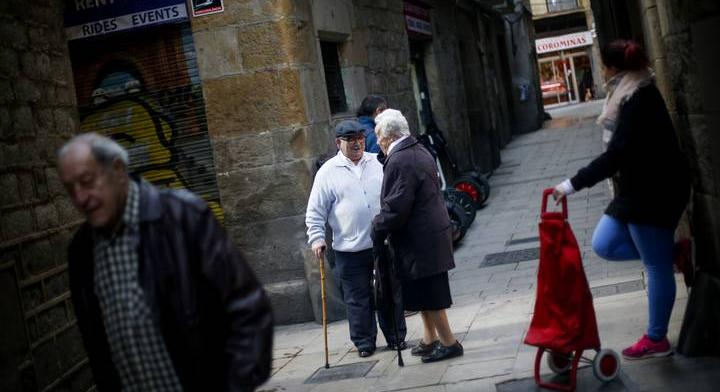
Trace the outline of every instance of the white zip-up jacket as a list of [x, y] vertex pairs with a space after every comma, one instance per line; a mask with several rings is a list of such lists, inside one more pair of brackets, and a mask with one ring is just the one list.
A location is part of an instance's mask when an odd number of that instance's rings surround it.
[[380, 195], [383, 177], [383, 167], [376, 157], [377, 154], [365, 152], [356, 166], [339, 151], [337, 155], [326, 162], [318, 171], [315, 177], [306, 212], [306, 220], [308, 243], [312, 245], [319, 240], [325, 240], [325, 223], [329, 222], [333, 235], [332, 249], [345, 252], [355, 252], [372, 248], [371, 232], [372, 228], [372, 219], [380, 212]]

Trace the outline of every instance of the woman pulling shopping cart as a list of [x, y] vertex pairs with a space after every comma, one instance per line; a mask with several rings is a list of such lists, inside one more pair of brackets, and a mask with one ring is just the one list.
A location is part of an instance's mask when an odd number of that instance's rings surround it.
[[572, 177], [555, 186], [552, 196], [559, 201], [579, 190], [593, 186], [604, 179], [615, 178], [617, 187], [614, 197], [597, 225], [592, 240], [593, 249], [602, 258], [613, 261], [642, 259], [648, 280], [649, 321], [647, 329], [639, 340], [622, 351], [623, 358], [631, 360], [672, 355], [672, 347], [666, 336], [676, 291], [673, 267], [674, 231], [689, 199], [690, 187], [687, 164], [679, 146], [671, 120], [662, 97], [655, 83], [645, 55], [639, 45], [631, 41], [614, 41], [602, 50], [603, 73], [607, 80], [608, 96], [598, 121], [609, 138], [607, 150]]

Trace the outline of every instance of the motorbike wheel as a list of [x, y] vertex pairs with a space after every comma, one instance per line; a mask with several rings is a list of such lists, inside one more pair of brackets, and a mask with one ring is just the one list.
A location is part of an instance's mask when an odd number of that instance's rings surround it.
[[454, 181], [452, 187], [457, 190], [465, 193], [469, 195], [475, 204], [476, 208], [480, 208], [484, 202], [487, 198], [484, 187], [482, 187], [474, 177], [467, 175], [462, 175]]
[[448, 214], [450, 218], [451, 227], [452, 231], [452, 236], [453, 244], [458, 243], [464, 236], [469, 225], [467, 217], [464, 210], [460, 204], [451, 201], [446, 199], [445, 201]]
[[474, 220], [476, 216], [476, 208], [475, 203], [472, 199], [467, 193], [459, 191], [455, 189], [445, 189], [445, 198], [450, 201], [458, 204], [462, 207], [467, 218], [468, 227], [465, 227], [467, 230]]

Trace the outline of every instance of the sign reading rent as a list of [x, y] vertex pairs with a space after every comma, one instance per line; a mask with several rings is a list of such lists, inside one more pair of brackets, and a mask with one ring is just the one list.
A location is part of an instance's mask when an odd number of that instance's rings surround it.
[[67, 2], [64, 18], [65, 22], [66, 34], [69, 40], [81, 39], [158, 24], [176, 22], [187, 20], [187, 11], [185, 0], [73, 0]]
[[563, 50], [592, 45], [593, 41], [591, 31], [585, 31], [587, 32], [574, 33], [560, 36], [541, 39], [537, 39], [535, 43], [536, 45], [536, 50], [538, 54]]

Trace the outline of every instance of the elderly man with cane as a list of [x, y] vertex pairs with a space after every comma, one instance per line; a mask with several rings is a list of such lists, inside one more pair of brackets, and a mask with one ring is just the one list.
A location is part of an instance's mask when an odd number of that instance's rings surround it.
[[463, 355], [463, 348], [451, 331], [445, 310], [451, 306], [452, 302], [447, 271], [454, 266], [450, 221], [440, 189], [440, 183], [434, 158], [410, 133], [407, 121], [399, 111], [388, 108], [376, 117], [376, 131], [378, 143], [385, 154], [384, 175], [381, 196], [381, 212], [373, 219], [373, 238], [376, 243], [383, 243], [386, 237], [396, 256], [395, 262], [402, 288], [402, 296], [405, 309], [421, 311], [424, 329], [422, 341], [411, 350], [413, 355], [422, 356], [422, 362], [433, 362]]
[[[375, 353], [377, 330], [372, 285], [374, 259], [370, 235], [372, 218], [380, 211], [380, 189], [382, 182], [382, 165], [376, 160], [376, 154], [364, 152], [365, 138], [362, 125], [356, 121], [348, 120], [338, 124], [335, 131], [338, 153], [324, 164], [317, 172], [309, 199], [306, 214], [308, 241], [319, 260], [326, 250], [325, 223], [329, 224], [333, 234], [333, 248], [335, 252], [335, 265], [333, 271], [341, 286], [346, 307], [351, 339], [357, 348], [360, 357], [367, 357]], [[406, 348], [405, 338], [406, 328], [402, 312], [402, 306], [398, 304], [395, 308], [399, 334], [396, 340], [392, 324], [392, 314], [389, 307], [382, 306], [378, 311], [378, 321], [388, 344], [388, 349]]]

